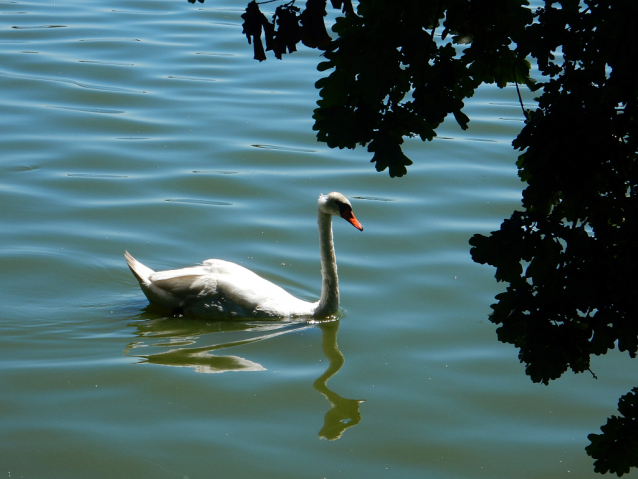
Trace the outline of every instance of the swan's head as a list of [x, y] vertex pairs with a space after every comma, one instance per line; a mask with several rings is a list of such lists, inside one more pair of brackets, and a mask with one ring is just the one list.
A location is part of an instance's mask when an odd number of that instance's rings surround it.
[[352, 211], [352, 207], [348, 199], [340, 193], [336, 192], [332, 192], [326, 195], [320, 195], [318, 201], [318, 207], [320, 212], [343, 218], [361, 231], [363, 230], [363, 226], [358, 221], [355, 217]]

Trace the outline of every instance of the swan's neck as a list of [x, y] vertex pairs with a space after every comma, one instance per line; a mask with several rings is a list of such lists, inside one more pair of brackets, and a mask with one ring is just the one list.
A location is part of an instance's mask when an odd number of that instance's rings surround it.
[[316, 316], [328, 316], [334, 314], [338, 311], [339, 303], [339, 292], [336, 260], [333, 241], [332, 226], [332, 219], [331, 215], [318, 211], [318, 218], [319, 235], [322, 282], [321, 297], [315, 313]]

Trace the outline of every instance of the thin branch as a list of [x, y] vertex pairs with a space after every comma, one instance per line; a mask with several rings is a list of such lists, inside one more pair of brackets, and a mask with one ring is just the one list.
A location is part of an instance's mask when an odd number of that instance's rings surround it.
[[529, 119], [528, 115], [524, 107], [524, 105], [519, 86], [516, 75], [516, 66], [519, 59], [518, 56], [512, 67], [513, 75], [520, 106], [521, 106], [522, 111], [524, 116], [526, 120], [530, 120]]

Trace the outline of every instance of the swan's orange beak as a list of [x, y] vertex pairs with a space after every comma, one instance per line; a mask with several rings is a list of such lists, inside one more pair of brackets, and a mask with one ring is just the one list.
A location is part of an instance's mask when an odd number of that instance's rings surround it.
[[343, 209], [345, 210], [341, 213], [341, 217], [350, 223], [359, 230], [363, 232], [363, 227], [358, 221], [355, 217], [351, 210], [347, 210]]

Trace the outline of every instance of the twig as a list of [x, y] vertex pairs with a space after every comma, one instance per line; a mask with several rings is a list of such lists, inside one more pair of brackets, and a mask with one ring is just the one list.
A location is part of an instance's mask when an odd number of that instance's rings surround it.
[[526, 120], [530, 120], [527, 113], [524, 107], [524, 105], [519, 86], [516, 75], [516, 67], [517, 63], [519, 60], [518, 56], [512, 67], [516, 89], [520, 105], [524, 116]]

